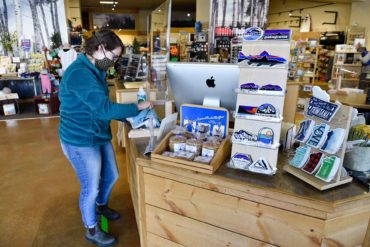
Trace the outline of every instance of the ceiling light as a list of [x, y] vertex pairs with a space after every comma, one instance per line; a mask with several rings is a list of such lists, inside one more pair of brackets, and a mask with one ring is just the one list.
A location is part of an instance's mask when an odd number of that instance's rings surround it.
[[110, 1], [100, 1], [100, 4], [113, 4], [116, 2]]
[[289, 16], [292, 16], [292, 11], [290, 11], [289, 14]]
[[161, 12], [161, 9], [159, 9], [158, 12]]
[[192, 15], [189, 13], [187, 13], [187, 17], [190, 17]]
[[116, 9], [112, 8], [112, 12], [113, 11]]
[[94, 25], [94, 29], [98, 28], [96, 27], [98, 26]]
[[107, 27], [109, 27], [109, 24], [106, 24]]

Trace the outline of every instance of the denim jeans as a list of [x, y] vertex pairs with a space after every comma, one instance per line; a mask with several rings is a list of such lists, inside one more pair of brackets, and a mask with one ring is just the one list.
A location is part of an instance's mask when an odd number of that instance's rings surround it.
[[112, 144], [110, 142], [104, 145], [89, 147], [80, 147], [67, 144], [61, 141], [61, 145], [64, 153], [68, 160], [69, 160], [77, 175], [80, 183], [81, 191], [80, 190], [79, 206], [81, 211], [83, 223], [89, 228], [93, 227], [97, 224], [96, 205], [106, 205], [108, 202], [110, 194], [114, 185], [118, 178], [118, 171], [114, 152]]

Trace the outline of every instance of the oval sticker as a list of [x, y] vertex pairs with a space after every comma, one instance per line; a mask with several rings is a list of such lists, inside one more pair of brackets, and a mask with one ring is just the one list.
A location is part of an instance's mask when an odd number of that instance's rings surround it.
[[243, 39], [246, 41], [252, 41], [261, 39], [263, 36], [264, 31], [261, 28], [257, 27], [250, 27], [245, 30], [243, 34]]

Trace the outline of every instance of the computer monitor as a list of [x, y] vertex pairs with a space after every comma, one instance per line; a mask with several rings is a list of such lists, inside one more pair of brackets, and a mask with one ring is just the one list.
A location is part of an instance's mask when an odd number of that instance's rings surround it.
[[238, 66], [234, 64], [223, 64], [201, 63], [181, 63], [175, 62], [166, 64], [169, 83], [172, 90], [177, 109], [179, 110], [181, 105], [185, 103], [202, 105], [205, 98], [209, 102], [215, 102], [218, 98], [220, 101], [220, 106], [228, 109], [230, 114], [236, 107], [236, 100], [237, 96], [233, 89], [238, 88], [240, 70]]

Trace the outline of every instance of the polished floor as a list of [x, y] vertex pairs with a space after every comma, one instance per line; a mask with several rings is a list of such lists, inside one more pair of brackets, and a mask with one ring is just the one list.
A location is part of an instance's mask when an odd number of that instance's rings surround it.
[[[59, 118], [17, 121], [13, 120], [0, 122], [0, 246], [15, 247], [47, 247], [68, 246], [72, 247], [91, 246], [84, 238], [84, 231], [78, 206], [79, 186], [75, 173], [64, 156], [59, 145], [58, 132]], [[125, 163], [125, 154], [123, 149], [117, 146], [116, 138], [113, 139], [120, 174], [120, 178], [115, 186], [111, 196], [110, 206], [116, 209], [122, 214], [122, 218], [116, 222], [110, 222], [109, 231], [120, 239], [116, 246], [132, 247], [139, 246], [139, 240], [130, 193], [128, 188]], [[112, 126], [114, 134], [117, 125], [114, 121]]]

